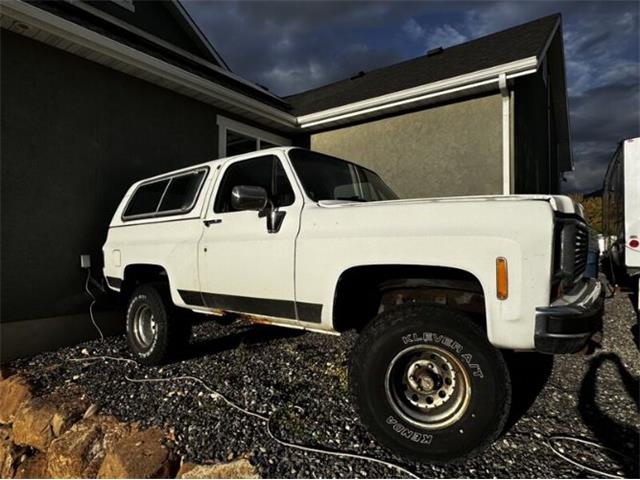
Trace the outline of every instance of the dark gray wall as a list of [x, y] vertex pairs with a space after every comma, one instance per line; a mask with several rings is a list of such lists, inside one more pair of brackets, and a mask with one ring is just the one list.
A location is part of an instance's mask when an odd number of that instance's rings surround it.
[[554, 117], [550, 100], [550, 82], [545, 82], [542, 70], [537, 73], [516, 79], [514, 97], [514, 125], [515, 193], [559, 193], [560, 172], [558, 162], [558, 142]]
[[217, 156], [216, 112], [211, 107], [21, 36], [2, 30], [1, 80], [2, 94], [2, 291], [2, 322], [74, 313], [85, 303], [82, 291], [83, 272], [78, 267], [79, 253], [91, 253], [97, 261], [110, 218], [123, 194], [131, 183], [137, 179], [187, 165], [212, 159]]
[[[100, 277], [101, 248], [112, 215], [127, 188], [137, 179], [218, 157], [216, 112], [212, 107], [2, 29], [1, 34], [1, 197], [1, 323], [86, 313], [89, 301], [83, 290], [86, 272], [79, 268], [79, 254], [90, 253], [95, 264], [94, 275]], [[2, 335], [3, 346], [12, 340]]]
[[171, 43], [185, 50], [218, 63], [211, 55], [191, 38], [169, 10], [173, 8], [164, 1], [152, 1], [146, 0], [133, 2], [135, 8], [133, 12], [114, 2], [102, 0], [96, 0], [86, 2], [112, 16], [122, 20], [155, 36]]

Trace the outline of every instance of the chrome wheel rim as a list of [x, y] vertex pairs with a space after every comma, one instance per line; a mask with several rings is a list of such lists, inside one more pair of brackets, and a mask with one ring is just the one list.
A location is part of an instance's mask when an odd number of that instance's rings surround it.
[[138, 306], [134, 314], [133, 321], [133, 330], [137, 343], [145, 349], [150, 347], [153, 343], [157, 333], [157, 324], [151, 309], [148, 305], [144, 304], [139, 306]]
[[440, 347], [429, 345], [420, 345], [406, 348], [397, 354], [389, 364], [385, 377], [385, 391], [388, 402], [396, 414], [409, 423], [424, 429], [433, 430], [445, 428], [457, 422], [464, 414], [468, 408], [471, 397], [470, 377], [467, 370], [462, 363], [455, 355]]

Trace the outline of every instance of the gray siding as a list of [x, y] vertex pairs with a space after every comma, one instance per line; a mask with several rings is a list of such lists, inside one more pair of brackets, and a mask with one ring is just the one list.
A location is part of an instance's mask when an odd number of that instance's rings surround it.
[[[49, 336], [49, 347], [77, 342], [79, 338], [70, 335], [69, 321], [74, 318], [86, 328], [89, 298], [84, 292], [85, 271], [79, 268], [79, 254], [92, 254], [94, 278], [101, 278], [101, 249], [111, 217], [127, 188], [138, 179], [184, 166], [214, 159], [218, 154], [216, 116], [218, 112], [210, 106], [2, 29], [1, 82], [1, 218], [1, 295], [2, 357], [28, 354], [43, 348], [43, 336]], [[33, 335], [33, 342], [20, 343], [19, 348], [7, 349], [17, 338], [28, 339], [24, 332], [20, 333], [16, 323], [23, 323]], [[47, 328], [33, 331], [33, 319], [46, 319]], [[60, 329], [50, 327], [58, 318]]]
[[2, 322], [75, 313], [88, 305], [83, 290], [84, 271], [80, 270], [78, 256], [83, 252], [92, 254], [94, 263], [98, 261], [109, 221], [123, 194], [131, 183], [140, 178], [217, 157], [216, 111], [209, 106], [12, 33], [2, 30], [1, 82], [2, 88], [2, 192]]
[[310, 148], [353, 161], [378, 172], [401, 197], [408, 198], [502, 193], [502, 167], [501, 100], [498, 94], [450, 104], [312, 135]]
[[515, 163], [515, 193], [523, 194], [536, 193], [559, 193], [561, 174], [558, 157], [559, 147], [549, 88], [546, 84], [541, 73], [537, 73], [517, 79], [515, 84], [514, 105], [514, 129], [515, 143], [514, 147]]
[[161, 1], [137, 0], [133, 2], [135, 8], [133, 12], [114, 2], [102, 0], [98, 1], [93, 0], [86, 2], [110, 15], [136, 27], [196, 55], [206, 58], [218, 64], [209, 53], [191, 38], [169, 10], [170, 6]]

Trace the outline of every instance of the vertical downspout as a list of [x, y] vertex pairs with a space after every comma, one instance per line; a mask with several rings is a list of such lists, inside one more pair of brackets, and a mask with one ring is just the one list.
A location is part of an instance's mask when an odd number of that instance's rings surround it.
[[502, 101], [502, 192], [505, 196], [511, 194], [511, 107], [511, 98], [507, 83], [506, 74], [499, 74], [498, 80]]

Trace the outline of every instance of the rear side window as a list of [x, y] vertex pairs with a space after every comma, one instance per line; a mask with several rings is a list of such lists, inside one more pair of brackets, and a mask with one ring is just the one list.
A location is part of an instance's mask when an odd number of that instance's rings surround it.
[[166, 180], [159, 181], [143, 185], [137, 188], [127, 206], [123, 216], [124, 218], [150, 214], [155, 213], [161, 198], [170, 180], [166, 179]]
[[172, 178], [160, 205], [159, 212], [163, 212], [180, 210], [181, 211], [189, 209], [193, 203], [198, 192], [204, 176], [205, 171], [201, 170], [177, 177]]
[[133, 194], [123, 214], [123, 219], [140, 218], [186, 213], [192, 209], [206, 175], [207, 169], [201, 169], [147, 183], [139, 186]]

